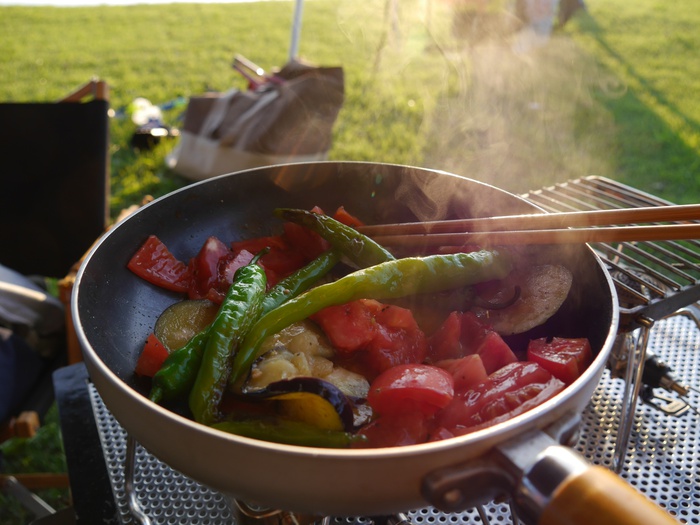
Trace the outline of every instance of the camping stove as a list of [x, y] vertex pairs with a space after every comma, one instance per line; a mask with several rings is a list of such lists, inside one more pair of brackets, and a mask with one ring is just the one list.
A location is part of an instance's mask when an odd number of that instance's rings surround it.
[[[696, 304], [700, 299], [700, 242], [665, 241], [591, 245], [609, 269], [615, 281], [621, 309], [621, 323], [618, 340], [605, 373], [583, 415], [575, 448], [593, 464], [609, 467], [683, 523], [700, 525], [700, 393], [700, 309]], [[114, 523], [143, 525], [180, 523], [218, 525], [309, 525], [401, 525], [521, 523], [509, 501], [498, 501], [450, 515], [433, 508], [409, 509], [401, 515], [373, 517], [333, 517], [303, 516], [235, 501], [171, 469], [135, 442], [110, 414], [93, 385], [85, 380], [89, 409], [94, 417], [100, 450], [105, 462], [108, 484], [114, 503]], [[598, 177], [588, 177], [528, 193], [524, 197], [548, 211], [569, 211], [664, 205], [669, 203], [619, 183]], [[64, 442], [68, 438], [64, 425]]]
[[[679, 384], [687, 385], [689, 393], [683, 398], [662, 388], [648, 388], [651, 392], [640, 396], [640, 402], [631, 418], [629, 439], [619, 445], [620, 429], [624, 424], [623, 401], [627, 387], [625, 379], [614, 377], [607, 369], [582, 417], [579, 440], [574, 448], [593, 463], [617, 470], [625, 480], [676, 517], [682, 523], [700, 525], [700, 417], [694, 407], [700, 406], [700, 358], [700, 322], [693, 311], [683, 311], [659, 321], [649, 330], [648, 349], [672, 371]], [[431, 507], [411, 510], [394, 516], [341, 518], [298, 515], [272, 509], [259, 509], [252, 505], [234, 501], [172, 469], [134, 442], [107, 410], [93, 385], [88, 383], [88, 390], [115, 504], [118, 523], [125, 525], [166, 524], [180, 523], [218, 525], [306, 525], [314, 522], [320, 525], [432, 525], [436, 523], [460, 525], [520, 523], [508, 501], [496, 502], [455, 514], [446, 514]], [[615, 460], [618, 449], [624, 450], [621, 459]]]

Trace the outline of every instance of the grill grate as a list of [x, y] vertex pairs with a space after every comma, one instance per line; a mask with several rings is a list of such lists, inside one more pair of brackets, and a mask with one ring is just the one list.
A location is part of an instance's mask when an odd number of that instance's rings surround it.
[[[648, 405], [641, 405], [635, 414], [630, 438], [620, 473], [628, 482], [674, 515], [682, 523], [700, 525], [700, 415], [689, 410], [681, 417], [672, 417]], [[136, 452], [134, 487], [139, 503], [153, 524], [232, 525], [237, 523], [224, 496], [173, 470], [138, 445]], [[576, 448], [593, 463], [609, 467], [613, 464], [621, 410], [621, 400], [625, 385], [623, 380], [613, 378], [606, 372], [583, 416], [580, 440]], [[700, 348], [700, 330], [692, 318], [678, 315], [657, 322], [650, 333], [649, 348], [672, 368], [679, 379], [689, 386], [700, 389], [700, 361], [696, 358]], [[121, 521], [125, 525], [137, 523], [130, 514], [125, 486], [124, 466], [126, 451], [126, 434], [103, 404], [92, 383], [90, 393], [102, 445]], [[481, 517], [478, 508], [455, 514], [445, 514], [433, 508], [426, 508], [406, 513], [413, 525], [453, 524], [464, 525], [489, 523], [496, 524], [512, 524], [510, 508], [507, 504], [494, 504], [483, 507]], [[365, 518], [333, 518], [331, 525], [364, 525], [372, 522]], [[688, 399], [695, 407], [700, 404], [698, 393], [692, 392]]]
[[[629, 331], [641, 327], [640, 319], [645, 318], [655, 321], [700, 300], [700, 241], [655, 241], [651, 242], [628, 242], [616, 244], [592, 244], [593, 248], [607, 266], [614, 279], [620, 304], [620, 331]], [[543, 188], [522, 196], [549, 212], [567, 212], [671, 205], [672, 203], [636, 189], [602, 177], [590, 176]]]

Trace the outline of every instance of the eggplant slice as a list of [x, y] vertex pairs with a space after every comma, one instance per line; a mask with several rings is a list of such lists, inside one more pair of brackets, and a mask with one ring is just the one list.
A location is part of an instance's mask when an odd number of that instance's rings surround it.
[[490, 324], [496, 332], [504, 336], [522, 333], [542, 324], [557, 312], [566, 299], [571, 288], [573, 277], [571, 271], [561, 265], [548, 264], [517, 268], [504, 280], [490, 283], [479, 290], [479, 298], [495, 304], [502, 303], [512, 297], [514, 289], [520, 288], [519, 297], [508, 308], [490, 309], [478, 307], [472, 308], [476, 315]]

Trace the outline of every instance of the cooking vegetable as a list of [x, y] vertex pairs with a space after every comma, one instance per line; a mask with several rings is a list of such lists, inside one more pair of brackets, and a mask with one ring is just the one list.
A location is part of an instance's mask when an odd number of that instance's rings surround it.
[[364, 268], [395, 259], [390, 252], [370, 238], [364, 235], [353, 228], [327, 215], [300, 209], [279, 208], [273, 213], [277, 216], [287, 221], [299, 224], [319, 234], [344, 255], [359, 268]]
[[188, 396], [193, 384], [196, 380], [204, 349], [209, 333], [209, 327], [196, 335], [184, 346], [169, 354], [153, 377], [149, 399], [157, 403], [163, 400], [172, 400]]
[[514, 303], [506, 308], [490, 309], [477, 307], [472, 309], [478, 316], [484, 319], [501, 335], [508, 335], [522, 333], [541, 324], [554, 314], [567, 298], [573, 279], [571, 272], [564, 266], [552, 264], [528, 265], [513, 269], [512, 273], [500, 282], [488, 283], [477, 286], [477, 292], [482, 299], [495, 303], [507, 301], [511, 297], [516, 286], [520, 288], [520, 295]]
[[190, 275], [187, 265], [177, 259], [160, 240], [157, 236], [151, 234], [131, 259], [126, 267], [145, 280], [157, 286], [177, 292], [187, 292], [190, 285]]
[[363, 298], [383, 299], [441, 290], [504, 277], [511, 271], [511, 261], [506, 252], [482, 250], [478, 252], [405, 258], [386, 262], [351, 273], [334, 282], [318, 286], [290, 300], [265, 315], [255, 323], [243, 340], [235, 357], [229, 384], [234, 391], [238, 391], [254, 360], [258, 358], [260, 346], [266, 337], [297, 321], [307, 318], [323, 308]]
[[167, 308], [159, 317], [154, 328], [154, 333], [163, 344], [172, 352], [186, 345], [189, 340], [212, 323], [215, 318], [219, 308], [217, 304], [207, 300], [183, 300], [175, 303]]
[[269, 418], [265, 419], [253, 419], [225, 421], [212, 424], [213, 428], [229, 433], [251, 438], [285, 444], [329, 448], [346, 448], [352, 444], [364, 441], [364, 436], [342, 431], [326, 430], [303, 422], [287, 420], [282, 418]]
[[371, 380], [389, 368], [401, 364], [422, 362], [426, 358], [427, 340], [413, 316], [411, 310], [394, 305], [384, 304], [372, 299], [359, 299], [344, 304], [327, 307], [314, 314], [311, 319], [319, 325], [336, 351], [337, 360], [341, 365], [360, 373]]
[[266, 248], [268, 252], [260, 258], [259, 263], [265, 270], [268, 281], [268, 286], [274, 286], [282, 279], [300, 268], [320, 254], [323, 250], [309, 252], [290, 242], [286, 235], [276, 235], [272, 236], [259, 237], [241, 240], [231, 243], [231, 249], [234, 254], [246, 253], [255, 254]]
[[444, 369], [451, 374], [453, 381], [455, 391], [465, 391], [487, 381], [488, 379], [488, 374], [482, 360], [480, 355], [476, 354], [472, 354], [456, 359], [450, 359], [439, 361], [436, 365]]
[[564, 384], [535, 362], [515, 362], [507, 365], [489, 376], [487, 381], [465, 391], [457, 391], [452, 402], [438, 414], [436, 423], [440, 432], [445, 432], [453, 436], [460, 435], [515, 416], [538, 405], [557, 394], [564, 388]]
[[555, 338], [550, 340], [543, 338], [536, 339], [529, 342], [527, 350], [527, 359], [536, 362], [566, 384], [570, 384], [583, 373], [592, 361], [592, 352], [588, 338]]
[[[192, 337], [183, 345], [172, 351], [178, 342], [174, 341], [167, 347], [171, 349], [170, 354], [155, 373], [149, 398], [155, 402], [180, 398], [188, 395], [197, 376], [208, 335], [209, 325]], [[339, 257], [337, 253], [328, 251], [273, 287], [264, 297], [261, 314], [271, 310], [282, 302], [306, 289], [328, 272], [336, 263]], [[155, 332], [167, 332], [169, 336], [175, 338], [172, 332], [180, 332], [176, 338], [180, 341], [197, 328], [202, 328], [203, 322], [211, 317], [210, 301], [182, 301], [171, 306], [160, 316], [155, 328]], [[175, 328], [169, 325], [175, 323]]]
[[373, 381], [366, 401], [380, 417], [410, 412], [418, 412], [425, 415], [432, 416], [451, 402], [454, 394], [454, 385], [452, 376], [446, 371], [438, 367], [425, 364], [406, 364], [393, 367], [384, 372]]
[[360, 432], [366, 440], [352, 443], [351, 446], [355, 448], [381, 448], [413, 445], [426, 442], [430, 436], [431, 418], [419, 412], [403, 412], [403, 413], [388, 415], [377, 418], [361, 428]]
[[209, 425], [218, 419], [219, 404], [231, 370], [231, 359], [242, 337], [260, 314], [267, 281], [264, 269], [257, 264], [258, 258], [265, 252], [261, 252], [247, 265], [237, 270], [232, 284], [209, 331], [200, 366], [189, 397], [190, 408], [196, 421]]
[[272, 383], [263, 389], [245, 392], [242, 399], [253, 400], [276, 401], [278, 413], [292, 420], [304, 422], [322, 429], [331, 430], [352, 430], [354, 416], [351, 402], [339, 389], [329, 382], [314, 377], [297, 377]]
[[277, 307], [290, 298], [298, 295], [306, 290], [329, 272], [340, 261], [340, 256], [338, 252], [334, 250], [327, 250], [305, 266], [279, 282], [268, 291], [263, 301], [263, 314]]
[[140, 355], [135, 368], [135, 374], [152, 378], [160, 368], [168, 356], [168, 350], [158, 339], [153, 333], [148, 338]]
[[[190, 260], [189, 267], [192, 277], [192, 282], [188, 291], [189, 299], [211, 299], [219, 304], [229, 287], [229, 283], [221, 280], [220, 262], [233, 254], [227, 245], [216, 237], [210, 236], [205, 241], [196, 256]], [[246, 265], [254, 254], [247, 253], [248, 259], [240, 262], [241, 266]]]
[[445, 359], [452, 359], [474, 354], [480, 355], [487, 373], [492, 373], [510, 363], [518, 361], [518, 359], [499, 334], [494, 331], [492, 327], [478, 318], [471, 312], [452, 312], [447, 318], [441, 327], [429, 339], [428, 355], [431, 362], [438, 362]]

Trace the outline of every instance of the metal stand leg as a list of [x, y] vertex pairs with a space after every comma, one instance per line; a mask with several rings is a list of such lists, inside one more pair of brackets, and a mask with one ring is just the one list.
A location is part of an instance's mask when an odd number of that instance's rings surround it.
[[124, 469], [125, 487], [125, 491], [128, 501], [129, 509], [134, 519], [141, 525], [151, 525], [151, 521], [143, 511], [138, 501], [137, 495], [135, 490], [134, 481], [136, 457], [136, 447], [137, 443], [131, 435], [127, 435], [126, 444], [126, 452]]

